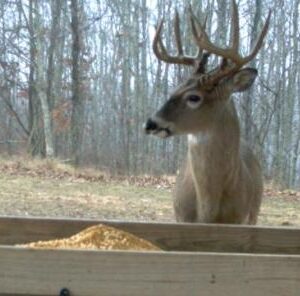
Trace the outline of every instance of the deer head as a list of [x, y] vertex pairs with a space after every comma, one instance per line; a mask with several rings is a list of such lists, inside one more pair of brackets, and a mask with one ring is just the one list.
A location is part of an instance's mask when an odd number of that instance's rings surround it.
[[[249, 88], [253, 83], [257, 75], [257, 70], [253, 68], [242, 68], [256, 56], [262, 45], [263, 41], [268, 29], [271, 13], [270, 12], [255, 45], [248, 56], [242, 57], [239, 53], [239, 19], [237, 7], [235, 0], [232, 1], [231, 45], [227, 48], [222, 48], [218, 47], [211, 42], [205, 31], [205, 22], [203, 26], [197, 19], [190, 8], [190, 19], [193, 37], [198, 47], [198, 53], [194, 56], [188, 56], [184, 54], [180, 33], [180, 23], [177, 11], [175, 15], [174, 26], [175, 38], [177, 49], [177, 55], [172, 56], [168, 54], [161, 37], [161, 33], [163, 26], [163, 19], [159, 24], [157, 28], [153, 43], [153, 50], [158, 59], [167, 63], [187, 65], [194, 67], [194, 73], [181, 85], [173, 92], [168, 100], [157, 113], [146, 122], [145, 129], [146, 133], [156, 135], [163, 138], [179, 134], [187, 134], [201, 132], [209, 130], [218, 119], [233, 92], [240, 92]], [[222, 58], [220, 65], [209, 71], [205, 71], [210, 53]]]

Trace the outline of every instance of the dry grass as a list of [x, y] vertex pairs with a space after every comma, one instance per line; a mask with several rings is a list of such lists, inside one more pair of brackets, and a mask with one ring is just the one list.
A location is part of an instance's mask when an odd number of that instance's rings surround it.
[[[171, 188], [174, 182], [175, 177], [154, 177], [150, 176], [130, 177], [119, 176], [113, 177], [106, 173], [90, 169], [76, 170], [68, 165], [53, 161], [22, 159], [7, 160], [0, 159], [0, 215], [33, 216], [68, 217], [129, 220], [173, 221], [173, 214], [171, 196]], [[271, 225], [300, 225], [300, 192], [288, 190], [284, 191], [275, 190], [273, 186], [266, 186], [265, 196], [258, 224]]]
[[61, 164], [56, 161], [49, 161], [21, 159], [7, 161], [2, 159], [0, 163], [0, 215], [70, 217], [129, 220], [162, 220], [167, 221], [172, 219], [172, 206], [169, 198], [171, 183], [168, 178], [162, 180], [148, 176], [127, 178], [123, 177], [112, 177], [107, 174], [90, 169], [77, 170], [67, 165]]

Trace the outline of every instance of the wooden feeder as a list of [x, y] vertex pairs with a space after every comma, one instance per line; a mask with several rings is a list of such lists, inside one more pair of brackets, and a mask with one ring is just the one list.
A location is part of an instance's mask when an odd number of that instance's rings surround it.
[[[160, 295], [183, 296], [220, 296], [224, 295], [237, 296], [300, 296], [300, 229], [283, 227], [265, 227], [197, 224], [179, 224], [123, 222], [67, 219], [53, 219], [0, 217], [0, 295], [39, 295], [104, 296], [108, 295], [121, 296], [156, 296]], [[13, 246], [31, 241], [46, 240], [67, 237], [100, 222], [129, 232], [152, 242], [167, 251], [138, 252], [134, 251], [111, 251], [56, 249], [32, 249]]]

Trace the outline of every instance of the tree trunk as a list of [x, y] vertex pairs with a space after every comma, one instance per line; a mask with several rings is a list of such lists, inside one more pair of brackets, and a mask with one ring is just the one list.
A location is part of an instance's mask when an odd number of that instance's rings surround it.
[[82, 150], [81, 152], [84, 129], [84, 118], [85, 106], [81, 73], [82, 44], [83, 40], [82, 35], [80, 19], [80, 12], [83, 8], [79, 8], [78, 0], [71, 0], [71, 19], [72, 41], [72, 104], [71, 127], [71, 150], [73, 165], [78, 166], [81, 158]]
[[36, 40], [36, 26], [37, 26], [35, 18], [36, 7], [37, 5], [36, 0], [29, 0], [29, 22], [30, 44], [29, 43], [30, 51], [29, 81], [28, 83], [29, 87], [28, 96], [29, 94], [29, 115], [28, 113], [29, 130], [30, 132], [28, 140], [28, 150], [30, 155], [34, 156], [45, 157], [45, 152], [44, 131], [42, 127], [41, 108], [40, 100], [39, 100], [36, 88], [36, 70], [37, 60], [36, 53], [37, 55]]

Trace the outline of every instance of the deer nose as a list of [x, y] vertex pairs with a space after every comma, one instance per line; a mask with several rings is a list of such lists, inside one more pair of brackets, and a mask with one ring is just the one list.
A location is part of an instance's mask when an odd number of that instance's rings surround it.
[[150, 132], [158, 129], [158, 127], [157, 123], [150, 118], [149, 118], [146, 123], [144, 128], [146, 133], [150, 133]]

